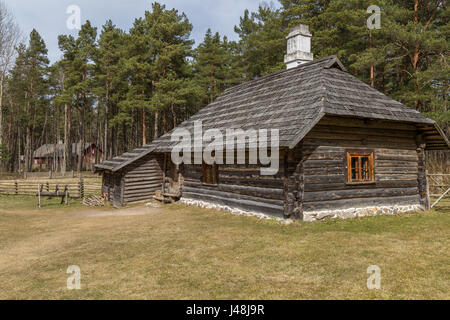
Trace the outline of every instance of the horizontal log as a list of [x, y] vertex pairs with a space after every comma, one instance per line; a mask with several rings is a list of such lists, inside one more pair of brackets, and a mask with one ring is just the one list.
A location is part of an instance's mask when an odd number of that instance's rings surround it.
[[375, 180], [378, 181], [399, 181], [412, 180], [414, 181], [418, 179], [418, 178], [417, 174], [376, 174], [375, 176]]
[[124, 191], [124, 197], [126, 197], [136, 195], [145, 195], [154, 193], [157, 190], [161, 189], [161, 186], [156, 186], [158, 187], [149, 188], [138, 190], [134, 190]]
[[162, 170], [157, 170], [151, 169], [145, 170], [146, 169], [142, 170], [131, 170], [126, 173], [125, 176], [135, 175], [148, 174], [161, 174], [162, 176]]
[[305, 161], [312, 160], [340, 160], [344, 159], [345, 155], [345, 153], [342, 149], [342, 151], [332, 152], [334, 151], [326, 152], [320, 152], [314, 153], [316, 152], [307, 153], [309, 152], [304, 152], [304, 159]]
[[[233, 176], [260, 176], [262, 167], [258, 166], [254, 166], [246, 168], [245, 167], [237, 168], [230, 166], [225, 168], [221, 168], [220, 165], [218, 169], [219, 174]], [[203, 174], [203, 170], [202, 166], [195, 167], [185, 168], [184, 173], [186, 175], [194, 175]], [[284, 176], [284, 168], [280, 166], [276, 175], [277, 176]], [[288, 169], [295, 170], [296, 164], [292, 164]]]
[[126, 185], [124, 191], [124, 192], [128, 192], [134, 190], [145, 190], [151, 188], [160, 188], [162, 187], [162, 183], [152, 183], [154, 184], [138, 185], [140, 186]]
[[197, 187], [194, 188], [190, 187], [184, 186], [182, 190], [183, 197], [186, 194], [193, 193], [205, 195], [213, 195], [218, 197], [222, 197], [230, 199], [237, 199], [265, 203], [273, 205], [284, 206], [284, 200], [269, 199], [261, 197], [251, 196], [217, 190], [213, 190], [212, 188], [204, 187], [203, 188]]
[[153, 200], [153, 196], [156, 194], [154, 192], [150, 194], [141, 195], [137, 196], [130, 196], [124, 197], [124, 204], [131, 204], [145, 201], [149, 201]]
[[413, 131], [413, 135], [418, 128], [413, 124], [409, 124], [390, 121], [378, 120], [368, 120], [344, 117], [332, 116], [325, 116], [317, 125], [326, 125], [347, 127], [351, 130], [350, 128], [359, 128], [382, 129], [387, 129], [407, 131]]
[[411, 188], [392, 188], [370, 189], [337, 190], [328, 191], [310, 192], [304, 192], [303, 197], [303, 201], [306, 202], [324, 201], [331, 200], [349, 199], [358, 198], [376, 198], [387, 197], [410, 196], [415, 195], [419, 193], [418, 187], [413, 187]]
[[[351, 149], [352, 148], [347, 146], [327, 145], [302, 145], [302, 151], [306, 156], [310, 155], [319, 154], [325, 154], [329, 153], [333, 154], [337, 154], [341, 153], [344, 154], [347, 149]], [[407, 155], [417, 157], [417, 153], [416, 148], [410, 150], [394, 149], [389, 148], [389, 144], [385, 147], [376, 147], [370, 148], [376, 154], [401, 155]], [[358, 147], [358, 149], [369, 149], [364, 146], [362, 147]]]
[[387, 188], [399, 188], [418, 187], [418, 180], [407, 180], [403, 181], [399, 181], [377, 181], [373, 184], [362, 184], [360, 185], [356, 184], [336, 183], [314, 184], [306, 184], [304, 188], [305, 188], [305, 192], [321, 191], [336, 190], [347, 190], [364, 189]]
[[406, 137], [390, 136], [366, 135], [359, 132], [340, 133], [335, 131], [324, 132], [318, 131], [314, 129], [308, 133], [307, 138], [310, 139], [338, 140], [343, 141], [351, 141], [359, 139], [364, 139], [369, 143], [373, 143], [385, 145], [385, 143], [398, 143], [415, 144], [415, 139], [411, 136]]
[[[252, 179], [254, 180], [247, 179], [243, 179], [236, 177], [224, 178], [226, 177], [222, 177], [220, 178], [219, 179], [219, 184], [226, 184], [235, 185], [237, 184], [247, 186], [251, 186], [269, 188], [282, 188], [283, 186], [283, 179]], [[199, 179], [196, 179], [186, 178], [185, 176], [185, 181], [192, 181], [203, 182]]]
[[284, 199], [284, 190], [281, 188], [269, 188], [259, 187], [240, 185], [230, 185], [219, 183], [219, 185], [215, 187], [209, 187], [204, 185], [200, 182], [186, 181], [184, 182], [185, 187], [200, 188], [205, 188], [209, 190], [217, 190], [225, 192], [235, 193], [257, 197], [272, 199], [277, 199], [281, 200]]
[[162, 184], [163, 178], [161, 175], [160, 177], [136, 178], [128, 178], [124, 180], [126, 184], [143, 184], [151, 182], [161, 182]]
[[186, 192], [182, 194], [184, 198], [188, 198], [215, 203], [221, 205], [248, 211], [273, 215], [277, 217], [283, 217], [284, 207], [272, 205], [261, 202], [252, 201], [232, 198], [227, 198], [211, 195], [207, 195], [190, 192]]
[[390, 167], [375, 167], [375, 174], [417, 174], [418, 172], [418, 168], [416, 167], [400, 167], [396, 168]]
[[415, 131], [407, 130], [402, 130], [395, 128], [380, 128], [356, 127], [340, 125], [328, 125], [318, 124], [311, 130], [312, 132], [335, 133], [345, 134], [350, 132], [354, 134], [365, 135], [369, 135], [385, 137], [399, 137], [406, 138], [415, 139], [416, 133]]
[[418, 166], [418, 162], [416, 161], [412, 161], [392, 160], [380, 160], [378, 159], [374, 162], [376, 168], [377, 167], [413, 167], [417, 168]]
[[314, 184], [335, 183], [345, 183], [345, 178], [344, 174], [338, 174], [334, 175], [322, 175], [306, 176], [304, 177], [304, 181], [305, 185], [310, 184]]
[[375, 153], [374, 158], [375, 156], [375, 161], [384, 160], [403, 161], [405, 161], [418, 162], [418, 158], [417, 154], [415, 155], [409, 155], [393, 154]]
[[[15, 191], [15, 190], [27, 192], [37, 192], [37, 187], [35, 188], [18, 188], [18, 189], [7, 187], [0, 187], [0, 190], [4, 190], [9, 191], [7, 190]], [[77, 188], [70, 189], [69, 187], [69, 192], [72, 192], [80, 190]], [[49, 188], [49, 190], [53, 191], [56, 189], [54, 188]], [[59, 188], [60, 191], [64, 190], [66, 188]], [[41, 189], [46, 192], [47, 188], [46, 188]], [[95, 189], [95, 190], [99, 190], [102, 188], [97, 188], [99, 189]]]
[[161, 181], [163, 180], [163, 176], [162, 175], [160, 176], [150, 176], [132, 177], [128, 177], [123, 180], [126, 182], [138, 182], [155, 181]]
[[308, 136], [303, 140], [303, 144], [307, 146], [339, 146], [349, 148], [379, 148], [388, 147], [391, 149], [401, 149], [416, 150], [417, 147], [415, 143], [406, 143], [388, 142], [390, 143], [384, 142], [378, 142], [366, 141], [364, 144], [359, 138], [358, 140], [355, 136], [355, 140], [339, 140], [325, 139], [321, 139], [309, 138]]
[[306, 169], [311, 168], [315, 168], [334, 167], [343, 167], [344, 165], [344, 158], [337, 160], [305, 160], [303, 163], [303, 167]]
[[344, 167], [343, 165], [339, 167], [325, 167], [309, 168], [305, 168], [304, 167], [303, 172], [305, 176], [312, 175], [331, 175], [342, 174], [344, 171]]

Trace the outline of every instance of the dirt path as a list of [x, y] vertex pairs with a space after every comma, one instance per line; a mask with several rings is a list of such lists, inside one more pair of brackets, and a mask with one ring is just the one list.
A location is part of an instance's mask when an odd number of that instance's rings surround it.
[[92, 210], [85, 210], [77, 212], [68, 213], [64, 216], [71, 217], [95, 217], [118, 216], [133, 216], [142, 215], [157, 214], [161, 214], [166, 211], [162, 208], [148, 207], [143, 205], [143, 206], [121, 209], [113, 209], [106, 211]]

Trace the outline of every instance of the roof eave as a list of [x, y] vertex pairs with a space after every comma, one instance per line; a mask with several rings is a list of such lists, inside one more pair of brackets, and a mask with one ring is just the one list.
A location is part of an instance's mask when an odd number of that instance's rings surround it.
[[436, 122], [432, 121], [434, 122], [433, 125], [434, 128], [440, 136], [442, 140], [442, 147], [439, 146], [441, 145], [436, 145], [431, 147], [427, 144], [426, 150], [446, 150], [450, 149], [450, 142], [445, 133]]
[[111, 170], [112, 172], [116, 172], [127, 166], [132, 163], [144, 157], [153, 152], [156, 148], [156, 146], [154, 146], [143, 152], [138, 156], [129, 160], [126, 161], [115, 167]]
[[303, 128], [296, 136], [293, 141], [289, 144], [289, 149], [294, 149], [303, 139], [312, 129], [326, 114], [325, 112], [321, 111], [320, 111], [314, 119], [310, 122], [308, 126]]

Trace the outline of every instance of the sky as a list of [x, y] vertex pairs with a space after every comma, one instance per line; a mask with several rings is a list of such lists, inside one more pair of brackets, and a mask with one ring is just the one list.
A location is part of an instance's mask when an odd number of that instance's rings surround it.
[[[151, 9], [151, 4], [155, 0], [20, 0], [3, 0], [12, 12], [27, 39], [33, 28], [37, 30], [43, 38], [47, 45], [49, 58], [53, 63], [62, 57], [58, 47], [57, 38], [59, 34], [76, 35], [78, 30], [71, 30], [66, 27], [70, 14], [66, 14], [68, 6], [77, 5], [81, 10], [82, 25], [87, 19], [100, 30], [106, 20], [111, 19], [119, 28], [128, 31], [136, 18], [143, 16], [145, 11]], [[245, 8], [255, 12], [260, 4], [271, 4], [270, 0], [263, 1], [259, 0], [159, 0], [160, 3], [165, 4], [168, 9], [175, 8], [185, 13], [193, 26], [191, 37], [197, 44], [201, 42], [207, 29], [211, 28], [213, 32], [218, 31], [221, 35], [225, 35], [232, 40], [236, 40], [237, 36], [234, 32], [234, 26], [239, 24], [239, 18], [243, 15]], [[274, 0], [272, 5], [277, 6], [278, 2]]]

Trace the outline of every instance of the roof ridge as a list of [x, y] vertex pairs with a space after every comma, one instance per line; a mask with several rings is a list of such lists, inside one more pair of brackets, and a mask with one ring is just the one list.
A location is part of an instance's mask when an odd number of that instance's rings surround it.
[[[336, 55], [329, 55], [331, 56], [324, 57], [319, 59], [304, 63], [296, 67], [290, 69], [286, 69], [278, 71], [253, 79], [246, 81], [232, 87], [226, 89], [221, 96], [217, 97], [219, 98], [223, 96], [227, 93], [240, 87], [246, 85], [255, 81], [259, 81], [266, 80], [282, 73], [285, 73], [297, 71], [306, 67], [316, 64], [329, 60], [337, 60], [339, 66], [345, 70], [345, 68], [342, 64], [339, 59]], [[323, 67], [326, 68], [331, 68], [334, 63]]]

